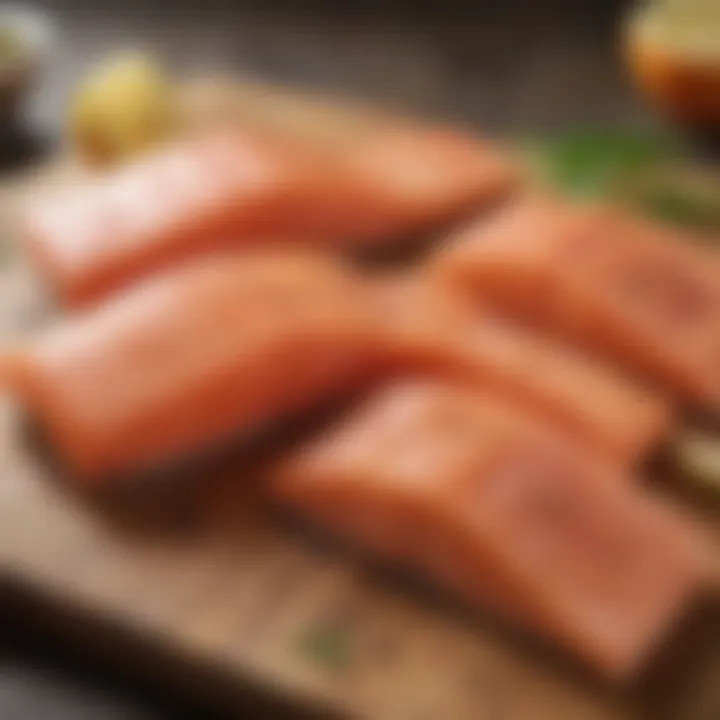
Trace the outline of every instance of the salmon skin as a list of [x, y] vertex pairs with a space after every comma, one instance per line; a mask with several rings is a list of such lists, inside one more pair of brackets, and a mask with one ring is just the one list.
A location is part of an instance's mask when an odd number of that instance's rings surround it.
[[273, 471], [268, 489], [271, 497], [384, 559], [418, 572], [470, 602], [483, 605], [558, 643], [613, 679], [625, 679], [637, 673], [705, 582], [700, 546], [691, 528], [653, 497], [644, 494], [630, 482], [606, 477], [617, 471], [514, 406], [465, 386], [415, 379], [384, 388], [335, 429], [281, 462]]
[[682, 403], [713, 411], [720, 409], [720, 375], [717, 371], [720, 357], [720, 269], [717, 252], [701, 246], [679, 232], [607, 207], [570, 205], [544, 197], [526, 199], [499, 213], [493, 220], [472, 226], [459, 234], [433, 261], [438, 275], [483, 303], [491, 303], [517, 318], [559, 334], [578, 345], [597, 353]]
[[25, 406], [49, 440], [59, 460], [81, 482], [91, 487], [111, 478], [152, 470], [256, 431], [292, 413], [304, 412], [363, 382], [372, 359], [374, 334], [359, 284], [351, 271], [329, 260], [302, 253], [276, 255], [266, 253], [250, 256], [212, 255], [153, 278], [97, 308], [74, 315], [5, 361], [10, 389]]
[[191, 255], [214, 249], [273, 244], [310, 244], [338, 250], [392, 241], [398, 236], [446, 219], [459, 211], [496, 199], [515, 183], [515, 172], [501, 155], [485, 145], [455, 133], [428, 131], [409, 135], [388, 132], [342, 149], [322, 148], [252, 129], [241, 131], [216, 130], [179, 141], [104, 176], [90, 178], [83, 183], [42, 194], [31, 203], [25, 214], [25, 233], [31, 257], [62, 303], [73, 307], [104, 296], [143, 276]]
[[387, 333], [390, 362], [397, 376], [412, 373], [453, 378], [500, 392], [563, 427], [566, 432], [629, 466], [642, 460], [666, 438], [672, 425], [672, 413], [664, 400], [570, 347], [472, 304], [463, 295], [421, 273], [383, 278], [377, 282], [374, 295], [380, 321]]

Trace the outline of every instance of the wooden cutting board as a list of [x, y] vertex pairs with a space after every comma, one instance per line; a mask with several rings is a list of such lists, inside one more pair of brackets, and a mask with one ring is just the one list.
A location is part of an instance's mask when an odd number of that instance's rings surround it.
[[[178, 478], [176, 488], [157, 488], [140, 498], [100, 502], [73, 493], [51, 469], [16, 412], [4, 399], [0, 408], [0, 591], [33, 611], [36, 620], [133, 671], [204, 697], [232, 715], [250, 688], [285, 700], [294, 707], [371, 720], [612, 720], [637, 717], [641, 707], [652, 716], [696, 720], [720, 717], [720, 694], [712, 677], [720, 665], [720, 653], [675, 658], [686, 674], [665, 669], [638, 691], [622, 692], [600, 688], [548, 651], [494, 624], [490, 618], [474, 615], [374, 568], [282, 520], [254, 496], [252, 463], [227, 460], [191, 478]], [[6, 347], [52, 318], [42, 292], [14, 246], [10, 217], [24, 193], [53, 178], [43, 171], [32, 179], [9, 184], [1, 193], [1, 221], [7, 247], [0, 273], [0, 338]], [[716, 624], [699, 632], [707, 641], [709, 628], [720, 645]]]

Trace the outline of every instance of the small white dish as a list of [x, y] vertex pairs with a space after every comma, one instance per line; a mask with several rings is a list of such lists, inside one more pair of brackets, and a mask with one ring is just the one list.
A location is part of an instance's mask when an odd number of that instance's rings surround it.
[[27, 93], [46, 64], [55, 39], [55, 28], [48, 14], [38, 8], [22, 5], [2, 5], [0, 9], [0, 121], [5, 123], [15, 119]]

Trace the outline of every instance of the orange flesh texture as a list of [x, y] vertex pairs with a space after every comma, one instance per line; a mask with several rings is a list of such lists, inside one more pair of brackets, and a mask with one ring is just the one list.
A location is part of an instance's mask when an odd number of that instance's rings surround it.
[[641, 459], [664, 439], [671, 427], [671, 412], [664, 401], [601, 364], [575, 351], [571, 347], [472, 305], [463, 295], [421, 273], [380, 279], [376, 286], [376, 300], [380, 319], [387, 329], [391, 360], [398, 375], [415, 372], [452, 377], [500, 392], [559, 424], [570, 434], [629, 465]]
[[362, 383], [373, 362], [374, 333], [357, 278], [339, 265], [309, 254], [210, 256], [154, 278], [99, 307], [66, 320], [14, 358], [10, 384], [49, 437], [58, 455], [75, 475], [91, 484], [109, 476], [154, 467], [228, 440], [230, 436], [250, 434], [291, 413], [306, 410]]
[[271, 495], [382, 557], [415, 569], [471, 602], [488, 606], [557, 642], [614, 679], [626, 678], [638, 670], [703, 583], [699, 546], [691, 530], [665, 506], [627, 482], [606, 476], [617, 471], [510, 404], [465, 387], [434, 381], [407, 381], [380, 392], [345, 422], [280, 465], [269, 488]]
[[716, 251], [702, 246], [681, 232], [604, 207], [576, 207], [545, 198], [531, 198], [508, 208], [487, 224], [480, 223], [460, 233], [433, 259], [435, 273], [481, 303], [494, 305], [515, 318], [559, 334], [571, 342], [606, 359], [637, 378], [682, 403], [716, 411], [720, 406], [720, 375], [717, 370], [720, 359], [720, 265]]
[[[491, 144], [457, 131], [433, 128], [413, 131], [399, 127], [365, 135], [335, 151], [335, 159], [352, 180], [347, 186], [363, 188], [355, 204], [359, 222], [353, 233], [370, 241], [387, 242], [388, 238], [399, 237], [428, 229], [474, 208], [483, 210], [503, 201], [521, 181], [520, 169], [513, 159]], [[348, 210], [341, 205], [337, 209], [341, 213], [336, 222], [337, 234], [347, 236], [343, 214]]]
[[101, 177], [94, 177], [81, 184], [46, 193], [32, 203], [27, 212], [27, 238], [31, 255], [62, 301], [69, 305], [79, 305], [110, 293], [151, 272], [194, 255], [222, 248], [263, 243], [294, 230], [286, 219], [314, 193], [307, 158], [289, 148], [258, 134], [215, 133], [168, 147]]
[[175, 143], [107, 175], [42, 195], [31, 204], [26, 214], [26, 232], [30, 255], [65, 305], [80, 305], [121, 288], [140, 277], [192, 255], [221, 247], [302, 243], [344, 250], [349, 245], [391, 241], [396, 235], [420, 229], [471, 206], [479, 206], [507, 192], [516, 182], [516, 171], [496, 150], [457, 133], [426, 132], [409, 135], [392, 132], [339, 149], [322, 148], [254, 130], [216, 131]]

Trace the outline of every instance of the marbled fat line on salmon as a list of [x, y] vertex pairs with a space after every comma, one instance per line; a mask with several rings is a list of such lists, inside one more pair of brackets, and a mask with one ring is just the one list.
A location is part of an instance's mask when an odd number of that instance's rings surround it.
[[416, 571], [471, 603], [487, 606], [564, 647], [613, 679], [626, 679], [638, 671], [706, 582], [701, 545], [689, 526], [664, 505], [629, 480], [607, 476], [622, 472], [509, 402], [461, 384], [432, 380], [408, 380], [385, 387], [339, 425], [280, 462], [270, 474], [269, 495], [380, 557]]
[[552, 332], [604, 358], [681, 403], [715, 411], [720, 409], [720, 267], [717, 250], [702, 246], [696, 239], [681, 232], [607, 207], [574, 205], [543, 197], [531, 197], [515, 203], [487, 222], [481, 221], [454, 235], [432, 260], [436, 275], [484, 305], [490, 304], [515, 317]]
[[469, 301], [463, 294], [436, 280], [431, 273], [415, 271], [381, 277], [375, 282], [375, 297], [379, 318], [387, 333], [390, 359], [396, 375], [421, 374], [453, 378], [509, 396], [550, 422], [555, 422], [580, 442], [587, 442], [628, 467], [640, 462], [660, 446], [672, 428], [672, 412], [664, 400], [594, 359], [576, 351], [569, 345], [517, 324]]
[[311, 253], [222, 254], [203, 258], [154, 277], [97, 307], [65, 319], [4, 361], [6, 383], [47, 435], [57, 455], [79, 481], [93, 486], [114, 475], [138, 473], [230, 440], [231, 436], [254, 432], [293, 413], [307, 411], [364, 381], [377, 361], [376, 330], [357, 276], [344, 265]]
[[41, 273], [65, 305], [80, 305], [119, 290], [141, 277], [187, 257], [219, 248], [261, 247], [269, 244], [308, 244], [339, 251], [371, 245], [388, 245], [471, 208], [484, 206], [506, 195], [520, 179], [512, 162], [491, 146], [455, 131], [378, 131], [339, 148], [321, 147], [258, 129], [211, 130], [173, 143], [118, 169], [63, 188], [54, 188], [33, 199], [26, 211], [24, 227], [29, 253]]

